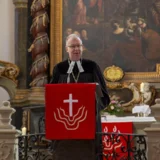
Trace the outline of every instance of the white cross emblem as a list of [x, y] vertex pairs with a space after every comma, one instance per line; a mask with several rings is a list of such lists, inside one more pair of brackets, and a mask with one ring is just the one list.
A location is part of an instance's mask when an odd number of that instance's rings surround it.
[[65, 103], [69, 103], [69, 116], [72, 117], [73, 115], [73, 103], [77, 103], [79, 101], [76, 99], [72, 99], [72, 94], [69, 94], [69, 99], [66, 99], [62, 101]]

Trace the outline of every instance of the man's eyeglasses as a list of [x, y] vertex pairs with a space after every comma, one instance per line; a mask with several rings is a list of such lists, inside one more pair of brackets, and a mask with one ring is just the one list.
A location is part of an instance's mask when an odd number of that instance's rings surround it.
[[80, 44], [82, 45], [74, 45], [68, 46], [69, 48], [74, 49], [77, 47], [78, 48], [82, 47], [84, 45]]

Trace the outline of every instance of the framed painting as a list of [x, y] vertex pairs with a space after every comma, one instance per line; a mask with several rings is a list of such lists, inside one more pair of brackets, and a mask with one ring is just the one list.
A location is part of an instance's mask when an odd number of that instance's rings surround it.
[[83, 58], [90, 59], [96, 61], [103, 72], [106, 68], [113, 65], [120, 67], [125, 73], [122, 81], [133, 82], [140, 82], [144, 81], [151, 82], [160, 82], [160, 6], [160, 0], [51, 0], [50, 29], [50, 73], [52, 73], [53, 66], [57, 63], [67, 58], [67, 53], [65, 53], [65, 39], [69, 34], [74, 33], [80, 36], [83, 42], [84, 47]]

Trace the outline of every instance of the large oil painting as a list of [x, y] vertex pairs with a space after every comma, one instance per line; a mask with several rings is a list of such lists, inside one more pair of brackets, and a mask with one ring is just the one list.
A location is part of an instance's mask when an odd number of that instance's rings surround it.
[[67, 54], [65, 52], [65, 39], [69, 34], [74, 33], [80, 36], [83, 42], [84, 46], [84, 50], [83, 57], [96, 61], [100, 66], [103, 71], [107, 67], [113, 65], [119, 66], [126, 72], [152, 72], [156, 70], [156, 64], [160, 63], [160, 0], [63, 0], [62, 3], [63, 7], [62, 20], [62, 36], [63, 34], [62, 44], [63, 48], [62, 53], [62, 58], [65, 59], [67, 58]]

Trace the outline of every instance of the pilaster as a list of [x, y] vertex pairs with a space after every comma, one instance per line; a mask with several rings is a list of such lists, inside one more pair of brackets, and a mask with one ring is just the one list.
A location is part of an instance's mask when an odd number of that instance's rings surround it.
[[18, 80], [19, 82], [18, 88], [26, 88], [27, 84], [27, 32], [28, 24], [27, 20], [28, 14], [28, 0], [13, 0], [13, 2], [15, 5], [15, 61], [16, 65], [20, 68], [20, 72]]
[[144, 131], [146, 132], [148, 139], [148, 159], [151, 160], [160, 159], [157, 157], [160, 157], [160, 151], [159, 153], [160, 147], [160, 99], [156, 99], [156, 104], [152, 106], [151, 106], [154, 116], [157, 121], [158, 122], [152, 123], [150, 127], [145, 128]]
[[15, 8], [27, 8], [28, 0], [13, 0], [14, 5], [15, 3]]

